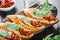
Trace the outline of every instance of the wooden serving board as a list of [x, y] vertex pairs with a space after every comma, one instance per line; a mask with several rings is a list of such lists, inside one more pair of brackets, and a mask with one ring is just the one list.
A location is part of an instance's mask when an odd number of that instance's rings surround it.
[[[56, 22], [50, 25], [44, 26], [46, 27], [42, 29], [36, 33], [33, 34], [35, 35], [40, 32], [41, 32], [47, 28], [57, 23], [59, 21], [57, 20]], [[15, 15], [24, 15], [24, 13], [25, 12], [21, 11], [20, 12]], [[39, 6], [37, 6], [36, 4], [30, 7], [31, 8], [39, 8]], [[10, 22], [10, 21], [7, 17], [3, 22], [3, 23], [6, 22]]]

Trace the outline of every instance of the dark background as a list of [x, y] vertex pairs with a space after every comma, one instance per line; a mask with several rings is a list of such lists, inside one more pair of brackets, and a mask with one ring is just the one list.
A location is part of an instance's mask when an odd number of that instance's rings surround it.
[[[40, 40], [44, 37], [52, 33], [54, 33], [54, 35], [59, 34], [60, 34], [60, 1], [58, 0], [52, 0], [52, 4], [54, 4], [56, 6], [57, 10], [57, 15], [56, 16], [59, 20], [59, 22], [58, 23], [54, 25], [49, 27], [50, 28], [47, 28], [43, 31], [35, 35], [31, 38], [29, 39], [32, 40]], [[4, 21], [5, 17], [8, 15], [10, 15], [15, 14], [19, 12], [23, 9], [24, 9], [24, 1], [22, 0], [16, 0], [16, 4], [15, 8], [14, 8], [11, 10], [6, 12], [0, 11], [0, 22]]]

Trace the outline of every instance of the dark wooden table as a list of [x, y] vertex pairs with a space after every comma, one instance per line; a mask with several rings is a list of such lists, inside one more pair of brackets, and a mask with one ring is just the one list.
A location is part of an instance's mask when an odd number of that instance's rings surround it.
[[[52, 2], [56, 7], [58, 11], [57, 13], [57, 17], [59, 20], [59, 22], [56, 24], [50, 27], [45, 29], [45, 30], [40, 33], [39, 32], [36, 36], [35, 34], [32, 38], [29, 39], [32, 40], [40, 40], [47, 35], [52, 34], [50, 33], [54, 33], [54, 35], [59, 34], [60, 34], [60, 2], [59, 0], [53, 0]], [[15, 14], [19, 12], [23, 9], [24, 9], [24, 4], [23, 0], [16, 0], [16, 4], [15, 8], [14, 8], [10, 11], [5, 12], [1, 11], [0, 12], [0, 21], [1, 19], [0, 23], [1, 22], [5, 19], [7, 15], [11, 15]]]

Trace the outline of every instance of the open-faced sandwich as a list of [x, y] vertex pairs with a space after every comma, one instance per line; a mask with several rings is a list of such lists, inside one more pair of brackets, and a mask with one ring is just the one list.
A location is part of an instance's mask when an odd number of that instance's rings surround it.
[[[7, 22], [5, 23], [0, 23], [0, 27], [1, 29], [5, 29], [6, 30], [7, 28], [8, 32], [9, 32], [9, 31], [14, 33], [12, 34], [6, 33], [5, 37], [6, 36], [9, 36], [7, 37], [11, 36], [13, 38], [10, 40], [14, 39], [12, 40], [18, 40], [20, 38], [26, 39], [32, 37], [33, 35], [33, 33], [29, 30], [24, 28], [20, 25], [14, 24], [16, 23]], [[0, 34], [3, 35], [4, 37], [4, 34]], [[2, 24], [3, 24], [3, 25], [2, 26]], [[4, 32], [3, 31], [3, 33], [4, 33]], [[18, 36], [15, 36], [16, 35]], [[15, 37], [16, 37], [16, 38], [15, 39]], [[9, 38], [8, 37], [8, 39], [9, 39]]]
[[58, 19], [57, 18], [53, 16], [51, 11], [53, 8], [53, 6], [51, 5], [47, 5], [49, 4], [45, 3], [39, 7], [41, 8], [39, 9], [33, 8], [25, 9], [23, 10], [25, 15], [26, 16], [32, 18], [39, 19], [42, 23], [47, 24], [52, 24], [58, 21]]
[[[0, 23], [0, 40], [22, 40], [17, 34], [12, 31], [10, 31], [6, 28], [8, 27], [5, 27], [5, 23]], [[12, 25], [12, 27], [13, 27], [13, 26]]]
[[11, 21], [17, 24], [21, 25], [26, 28], [30, 30], [34, 33], [39, 31], [43, 29], [44, 28], [46, 27], [42, 24], [41, 24], [39, 20], [34, 19], [30, 18], [20, 15], [9, 15], [7, 16], [10, 20]]

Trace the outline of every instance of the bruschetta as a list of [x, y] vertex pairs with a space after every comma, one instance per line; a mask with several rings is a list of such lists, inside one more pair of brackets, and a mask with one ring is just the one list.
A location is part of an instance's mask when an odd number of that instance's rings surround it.
[[32, 18], [39, 19], [42, 23], [46, 24], [50, 25], [48, 24], [52, 24], [58, 21], [58, 19], [52, 15], [52, 12], [47, 13], [44, 11], [34, 8], [29, 8], [31, 9], [25, 9], [23, 10], [25, 15], [26, 16], [30, 18]]
[[[34, 33], [39, 31], [43, 29], [44, 28], [46, 27], [41, 25], [40, 26], [40, 27], [33, 26], [26, 21], [28, 20], [23, 20], [27, 18], [22, 19], [18, 18], [18, 15], [10, 15], [8, 16], [7, 16], [11, 21], [17, 24], [21, 25], [26, 28], [30, 30]], [[29, 18], [28, 21], [30, 20]], [[19, 14], [19, 16], [20, 16], [20, 15]], [[36, 21], [36, 20], [35, 19], [35, 21]], [[24, 23], [24, 21], [25, 21], [25, 22]]]
[[10, 31], [6, 28], [4, 23], [0, 23], [0, 40], [23, 40], [17, 35], [15, 35], [17, 34], [12, 31]]
[[[0, 24], [4, 24], [2, 26], [0, 25], [1, 28], [6, 30], [7, 29], [9, 31], [15, 32], [13, 34], [15, 33], [20, 38], [26, 39], [29, 38], [33, 36], [33, 33], [30, 30], [28, 30], [22, 27], [21, 25], [16, 25], [15, 23], [7, 22], [6, 23], [0, 23]], [[18, 39], [17, 37], [16, 39]], [[5, 28], [7, 28], [5, 29]]]

